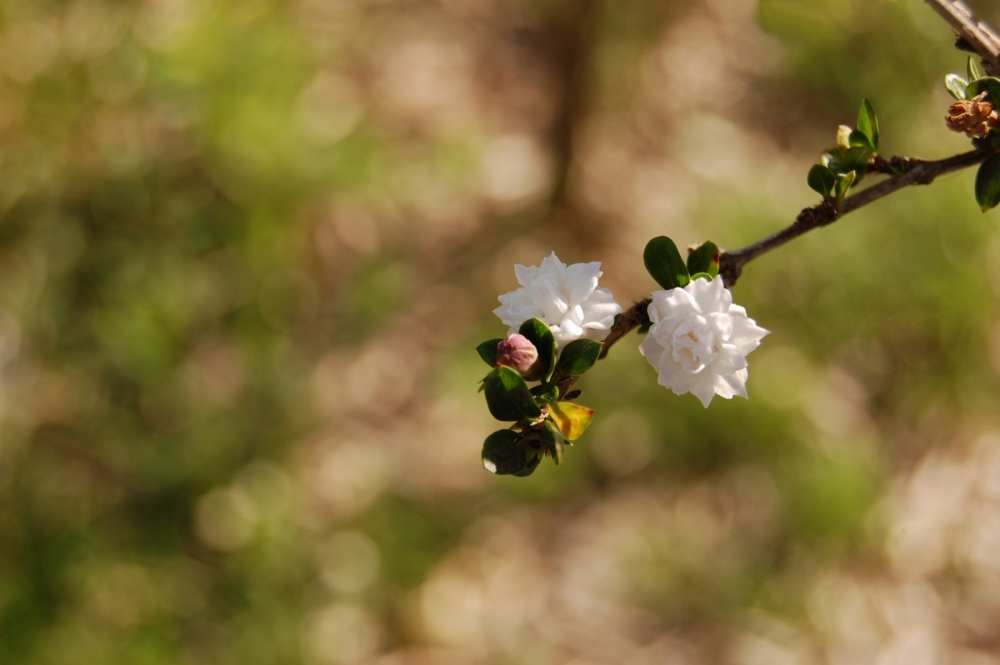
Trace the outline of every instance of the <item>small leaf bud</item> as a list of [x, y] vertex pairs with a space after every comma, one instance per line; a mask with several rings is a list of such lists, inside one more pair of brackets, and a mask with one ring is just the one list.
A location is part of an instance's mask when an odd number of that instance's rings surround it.
[[523, 375], [531, 374], [540, 357], [536, 348], [525, 336], [517, 333], [512, 333], [497, 346], [497, 363], [514, 369]]
[[844, 150], [850, 149], [850, 136], [853, 131], [851, 127], [844, 125], [839, 125], [837, 131], [836, 143], [838, 147]]

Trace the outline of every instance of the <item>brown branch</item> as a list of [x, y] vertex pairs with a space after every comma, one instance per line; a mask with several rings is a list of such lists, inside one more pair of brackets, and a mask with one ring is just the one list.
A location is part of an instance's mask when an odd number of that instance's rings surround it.
[[[813, 229], [831, 224], [845, 215], [910, 185], [929, 185], [939, 176], [984, 162], [990, 153], [972, 151], [941, 160], [928, 162], [918, 158], [873, 156], [867, 170], [871, 174], [886, 174], [890, 178], [845, 199], [838, 205], [835, 199], [827, 197], [820, 204], [801, 210], [793, 224], [767, 237], [740, 249], [721, 252], [719, 273], [728, 287], [735, 285], [745, 265], [755, 258], [781, 246]], [[965, 5], [957, 0], [925, 0], [951, 24], [959, 40], [958, 46], [968, 46], [982, 57], [984, 66], [990, 74], [1000, 75], [1000, 36], [983, 22], [977, 21]], [[651, 300], [647, 299], [636, 303], [623, 313], [606, 338], [599, 359], [605, 358], [613, 344], [633, 330], [649, 322], [647, 310]], [[574, 399], [580, 391], [569, 391], [578, 378], [558, 371], [552, 379], [559, 389], [560, 399]]]
[[958, 39], [957, 47], [975, 52], [981, 56], [983, 65], [989, 74], [1000, 75], [1000, 36], [989, 26], [983, 22], [978, 20], [964, 4], [957, 0], [925, 0], [929, 5], [951, 25]]
[[818, 205], [802, 210], [793, 224], [763, 239], [737, 250], [722, 252], [720, 259], [720, 273], [729, 287], [733, 286], [738, 280], [746, 263], [763, 254], [775, 249], [813, 229], [831, 224], [845, 215], [910, 185], [931, 183], [940, 175], [959, 170], [978, 164], [985, 160], [989, 153], [977, 151], [972, 151], [937, 161], [926, 161], [910, 158], [874, 159], [872, 170], [878, 172], [893, 172], [892, 168], [906, 171], [901, 175], [894, 176], [847, 198], [837, 205], [835, 199], [827, 198]]

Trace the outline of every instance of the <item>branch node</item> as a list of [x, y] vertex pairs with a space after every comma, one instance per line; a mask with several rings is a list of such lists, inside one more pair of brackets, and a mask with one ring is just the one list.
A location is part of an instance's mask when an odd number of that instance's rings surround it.
[[818, 205], [803, 209], [796, 218], [795, 225], [805, 229], [810, 229], [830, 224], [838, 218], [838, 208], [836, 200], [830, 197], [824, 197], [823, 201]]
[[720, 262], [719, 275], [722, 276], [724, 283], [727, 288], [734, 286], [741, 275], [743, 264], [735, 255], [723, 252], [720, 257]]

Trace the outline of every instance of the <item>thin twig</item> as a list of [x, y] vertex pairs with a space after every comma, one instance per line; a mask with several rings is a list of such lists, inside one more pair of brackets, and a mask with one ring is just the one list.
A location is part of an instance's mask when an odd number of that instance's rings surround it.
[[[888, 179], [846, 198], [838, 205], [833, 198], [826, 198], [819, 204], [801, 211], [793, 224], [765, 238], [737, 250], [721, 252], [719, 273], [728, 287], [735, 285], [745, 265], [755, 258], [781, 246], [813, 229], [831, 224], [845, 215], [910, 185], [931, 183], [939, 176], [984, 162], [990, 153], [971, 151], [938, 161], [925, 161], [918, 158], [894, 157], [888, 160], [878, 155], [874, 156], [868, 168], [868, 172], [890, 175]], [[988, 72], [1000, 76], [1000, 36], [987, 25], [976, 19], [965, 5], [957, 0], [925, 0], [951, 24], [959, 39], [957, 46], [969, 47], [980, 55]], [[649, 322], [647, 311], [651, 300], [647, 299], [636, 303], [623, 313], [606, 338], [599, 359], [605, 358], [613, 344], [633, 330]], [[579, 377], [557, 372], [553, 379], [559, 389], [560, 399], [574, 399], [579, 391], [569, 392]]]
[[733, 286], [739, 278], [746, 263], [761, 255], [766, 253], [813, 229], [830, 224], [847, 214], [910, 185], [929, 184], [940, 175], [959, 170], [978, 164], [985, 160], [989, 153], [977, 151], [972, 151], [937, 161], [924, 161], [913, 159], [897, 158], [872, 164], [905, 164], [908, 169], [904, 174], [890, 178], [845, 199], [838, 206], [833, 199], [828, 198], [818, 205], [801, 211], [793, 224], [763, 239], [737, 250], [722, 252], [720, 259], [720, 273], [729, 287]]

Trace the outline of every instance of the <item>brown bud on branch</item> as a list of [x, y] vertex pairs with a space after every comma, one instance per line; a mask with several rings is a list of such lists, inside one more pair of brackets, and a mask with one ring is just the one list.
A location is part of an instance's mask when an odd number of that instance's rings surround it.
[[951, 105], [945, 119], [950, 130], [957, 132], [964, 132], [969, 138], [983, 138], [991, 129], [1000, 128], [1000, 119], [992, 103], [986, 100], [987, 93], [983, 92], [970, 100], [960, 100]]

